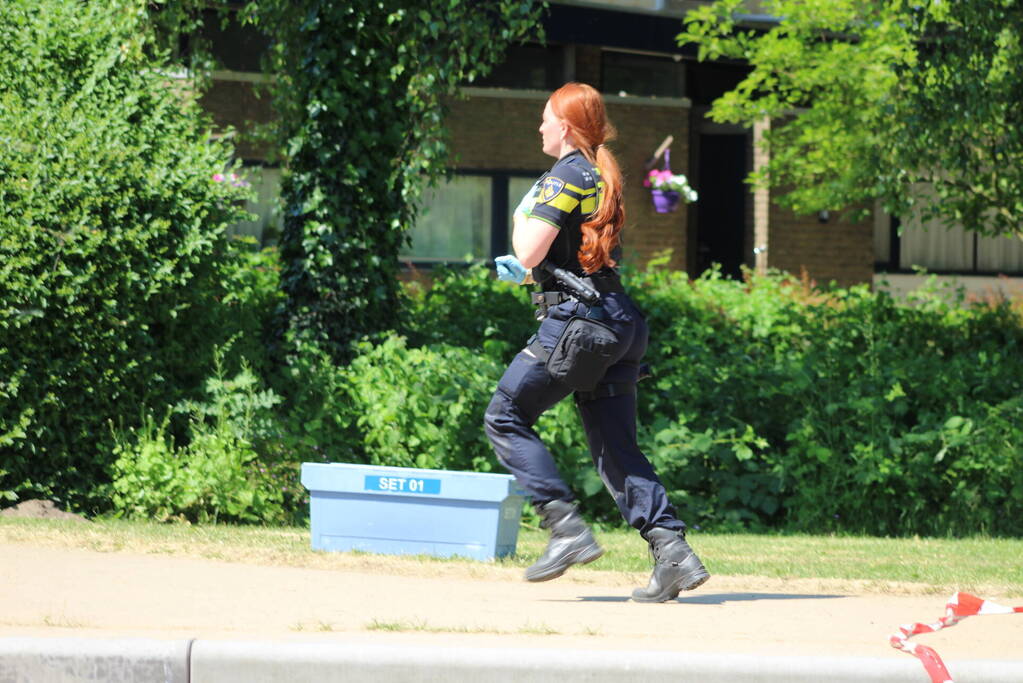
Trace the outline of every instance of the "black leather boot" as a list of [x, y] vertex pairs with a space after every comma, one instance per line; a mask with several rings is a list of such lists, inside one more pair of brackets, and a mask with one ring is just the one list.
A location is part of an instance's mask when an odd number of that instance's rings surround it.
[[647, 587], [634, 589], [632, 599], [639, 602], [662, 602], [675, 599], [681, 591], [691, 590], [703, 584], [710, 576], [698, 557], [685, 540], [684, 533], [657, 527], [647, 532], [646, 539], [650, 545], [655, 561], [655, 565]]
[[587, 525], [578, 512], [574, 503], [556, 500], [536, 507], [542, 518], [541, 526], [551, 532], [550, 540], [544, 552], [537, 562], [526, 570], [525, 578], [532, 582], [546, 581], [559, 577], [572, 565], [589, 563], [599, 558], [605, 552], [597, 543]]

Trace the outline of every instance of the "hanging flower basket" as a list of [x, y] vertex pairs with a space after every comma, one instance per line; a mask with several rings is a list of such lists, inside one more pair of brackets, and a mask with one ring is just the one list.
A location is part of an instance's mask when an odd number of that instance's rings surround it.
[[680, 202], [681, 196], [679, 192], [652, 189], [651, 194], [655, 210], [659, 213], [666, 213], [674, 211]]
[[670, 166], [670, 150], [664, 150], [664, 168], [660, 170], [651, 170], [644, 181], [644, 186], [650, 188], [655, 211], [659, 213], [666, 213], [675, 211], [684, 199], [686, 203], [695, 202], [698, 198], [696, 191], [691, 188], [685, 175], [672, 173]]

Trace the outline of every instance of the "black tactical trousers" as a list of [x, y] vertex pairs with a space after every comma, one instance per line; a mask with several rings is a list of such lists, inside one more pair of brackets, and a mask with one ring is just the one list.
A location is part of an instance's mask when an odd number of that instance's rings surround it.
[[[647, 347], [648, 329], [643, 316], [625, 293], [604, 294], [602, 302], [606, 318], [601, 321], [613, 328], [621, 341], [617, 358], [601, 380], [595, 393], [599, 396], [606, 385], [614, 386], [614, 395], [595, 398], [577, 396], [576, 400], [596, 468], [627, 522], [643, 534], [654, 526], [681, 531], [685, 529], [648, 460], [638, 447], [636, 433], [636, 398], [635, 391], [640, 361]], [[575, 497], [560, 475], [554, 458], [532, 428], [541, 414], [572, 393], [570, 388], [551, 379], [542, 363], [525, 348], [514, 359], [502, 377], [485, 415], [485, 429], [499, 459], [537, 505], [555, 500], [572, 501]], [[574, 315], [585, 315], [586, 306], [569, 300], [550, 308], [537, 333], [539, 340], [546, 349], [552, 349], [567, 320]]]

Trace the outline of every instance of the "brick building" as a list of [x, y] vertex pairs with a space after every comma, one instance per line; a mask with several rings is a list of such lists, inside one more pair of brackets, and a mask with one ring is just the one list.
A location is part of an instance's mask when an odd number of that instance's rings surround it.
[[[660, 251], [671, 250], [671, 265], [696, 276], [716, 262], [727, 275], [738, 276], [742, 266], [759, 269], [774, 268], [845, 286], [884, 280], [899, 288], [917, 265], [990, 284], [987, 275], [1023, 273], [1023, 247], [1018, 240], [989, 240], [967, 233], [906, 226], [900, 236], [892, 219], [876, 211], [874, 218], [854, 225], [834, 215], [797, 216], [775, 204], [768, 191], [751, 192], [743, 179], [762, 159], [755, 143], [760, 131], [711, 122], [706, 115], [712, 101], [741, 81], [748, 68], [741, 63], [696, 61], [694, 46], [679, 46], [676, 41], [686, 11], [705, 2], [698, 0], [561, 0], [553, 2], [543, 18], [546, 43], [512, 47], [504, 63], [485, 79], [468, 85], [448, 104], [453, 153], [451, 180], [427, 196], [426, 209], [414, 228], [412, 246], [401, 260], [420, 266], [446, 261], [487, 260], [509, 251], [510, 211], [535, 178], [553, 163], [541, 153], [538, 127], [546, 95], [569, 79], [589, 83], [602, 92], [619, 138], [611, 145], [624, 172], [627, 219], [624, 235], [625, 258], [640, 266]], [[217, 72], [205, 102], [218, 124], [230, 124], [242, 130], [271, 116], [267, 96], [257, 97], [259, 38], [236, 28], [209, 30], [226, 70]], [[656, 213], [643, 183], [646, 162], [666, 137], [671, 135], [670, 161], [673, 171], [685, 173], [701, 198], [670, 213]], [[277, 215], [273, 206], [281, 171], [267, 162], [267, 151], [243, 137], [238, 149], [260, 194], [257, 221], [238, 226], [237, 230], [271, 238]], [[759, 2], [752, 1], [744, 22], [768, 27], [777, 20], [759, 12]]]

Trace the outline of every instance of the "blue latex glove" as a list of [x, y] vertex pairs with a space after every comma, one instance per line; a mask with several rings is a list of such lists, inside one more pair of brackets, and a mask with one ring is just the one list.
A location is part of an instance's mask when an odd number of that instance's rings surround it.
[[496, 272], [499, 280], [521, 284], [525, 279], [528, 270], [521, 264], [515, 256], [511, 255], [500, 256], [495, 259]]

